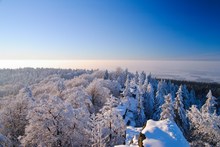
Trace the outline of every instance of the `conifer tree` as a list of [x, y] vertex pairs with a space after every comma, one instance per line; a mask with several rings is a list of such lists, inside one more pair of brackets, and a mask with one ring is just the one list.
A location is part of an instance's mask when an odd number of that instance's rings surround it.
[[[201, 143], [203, 146], [208, 143], [211, 146], [219, 146], [220, 144], [220, 117], [215, 114], [217, 113], [207, 113], [209, 112], [202, 113], [197, 109], [195, 105], [192, 105], [190, 109], [190, 110], [187, 111], [187, 115], [189, 119], [190, 123], [190, 130], [191, 134], [190, 138], [195, 146], [201, 146]], [[200, 143], [199, 145], [197, 144]]]
[[123, 95], [124, 97], [131, 96], [130, 87], [130, 78], [128, 74], [127, 77], [125, 84], [125, 87], [123, 91]]
[[210, 114], [215, 112], [216, 111], [216, 107], [214, 106], [218, 103], [216, 103], [216, 99], [213, 95], [212, 97], [212, 93], [210, 89], [209, 91], [206, 97], [207, 97], [207, 99], [204, 105], [202, 106], [201, 111], [203, 113], [210, 113]]
[[174, 109], [175, 117], [175, 121], [180, 128], [184, 134], [186, 134], [188, 130], [188, 121], [186, 115], [186, 114], [183, 103], [182, 101], [183, 101], [182, 93], [183, 93], [182, 89], [182, 85], [180, 85], [179, 89], [176, 94], [177, 94], [174, 102]]
[[137, 71], [136, 72], [134, 76], [134, 80], [135, 84], [138, 84], [139, 79], [139, 75]]
[[107, 69], [104, 74], [104, 80], [110, 79], [109, 78], [109, 74]]
[[169, 94], [165, 96], [165, 102], [161, 107], [162, 111], [160, 115], [160, 120], [168, 119], [173, 120], [174, 120], [174, 115], [175, 117], [174, 110], [172, 101], [172, 97], [171, 94]]
[[160, 82], [159, 81], [156, 94], [155, 98], [154, 102], [155, 101], [153, 113], [153, 119], [155, 120], [159, 120], [160, 118], [161, 109], [161, 105], [164, 103], [164, 99], [162, 89], [163, 91], [162, 87], [162, 83]]
[[145, 101], [145, 105], [144, 109], [145, 107], [145, 112], [147, 119], [151, 119], [153, 114], [154, 104], [155, 104], [154, 99], [154, 90], [152, 85], [151, 84], [150, 82], [147, 87], [147, 91]]
[[137, 90], [136, 96], [137, 102], [138, 100], [137, 112], [136, 125], [140, 127], [143, 126], [144, 122], [145, 124], [146, 118], [144, 111], [145, 112], [143, 105], [143, 97], [141, 93], [140, 94], [139, 90]]
[[88, 122], [88, 126], [87, 133], [89, 134], [89, 138], [91, 146], [94, 147], [104, 147], [106, 146], [106, 142], [107, 136], [104, 136], [103, 134], [104, 122], [102, 114], [98, 113], [95, 116], [94, 112], [90, 117], [90, 118]]
[[107, 140], [106, 141], [106, 145], [108, 146], [112, 146], [120, 144], [123, 144], [125, 141], [125, 130], [126, 130], [123, 118], [122, 117], [119, 113], [115, 108], [118, 104], [118, 100], [115, 97], [111, 96], [112, 97], [108, 98], [106, 103], [102, 109], [100, 111], [101, 115], [102, 114], [104, 122], [104, 126], [103, 130], [104, 130], [103, 136], [106, 136]]

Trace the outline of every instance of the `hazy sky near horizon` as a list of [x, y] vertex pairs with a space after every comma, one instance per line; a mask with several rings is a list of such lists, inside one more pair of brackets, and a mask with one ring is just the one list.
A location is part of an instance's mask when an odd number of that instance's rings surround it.
[[220, 1], [216, 0], [170, 0], [166, 1], [162, 0], [139, 0], [141, 1], [133, 0], [0, 0], [0, 59], [10, 60], [13, 59], [30, 59], [34, 60], [39, 59], [72, 60], [76, 59], [83, 60], [91, 60], [95, 59], [100, 60], [104, 59], [115, 60], [113, 59], [123, 60], [138, 59], [136, 60], [155, 59], [167, 59], [174, 60], [178, 59], [189, 60], [220, 60]]

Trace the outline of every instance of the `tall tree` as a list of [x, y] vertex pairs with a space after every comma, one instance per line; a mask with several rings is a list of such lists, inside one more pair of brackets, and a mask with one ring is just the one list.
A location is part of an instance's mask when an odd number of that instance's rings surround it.
[[147, 88], [149, 83], [147, 78], [146, 78], [142, 87], [143, 93], [146, 93], [147, 92]]
[[59, 97], [62, 97], [62, 93], [65, 89], [66, 88], [64, 82], [64, 80], [62, 79], [60, 80], [59, 80], [57, 85], [57, 89], [59, 93], [58, 94]]
[[209, 91], [206, 97], [207, 97], [207, 99], [204, 105], [202, 106], [201, 111], [203, 113], [210, 113], [210, 114], [215, 112], [216, 111], [216, 107], [214, 106], [218, 103], [216, 103], [216, 99], [213, 95], [212, 97], [212, 93], [210, 89]]
[[174, 107], [175, 119], [174, 119], [177, 124], [180, 128], [183, 133], [186, 134], [188, 130], [188, 119], [187, 121], [186, 113], [184, 107], [182, 100], [183, 101], [182, 93], [183, 95], [182, 86], [183, 85], [180, 85], [178, 90], [176, 94], [177, 94], [177, 95], [174, 102]]
[[104, 74], [104, 80], [110, 79], [109, 78], [109, 74], [107, 69]]
[[102, 114], [104, 122], [103, 136], [107, 136], [106, 145], [108, 146], [112, 146], [122, 144], [125, 142], [125, 130], [126, 130], [123, 118], [122, 117], [119, 113], [115, 108], [118, 104], [118, 102], [116, 98], [112, 96], [111, 97], [107, 99], [107, 101], [105, 105], [100, 111], [101, 115]]
[[90, 139], [89, 145], [90, 143], [92, 147], [104, 147], [106, 146], [106, 142], [107, 136], [103, 136], [104, 120], [102, 119], [103, 117], [103, 115], [99, 113], [98, 112], [95, 116], [94, 112], [90, 117], [89, 121], [87, 122], [89, 127], [88, 126], [87, 132], [89, 135], [89, 141]]
[[139, 85], [143, 85], [146, 78], [146, 73], [143, 71], [142, 71], [139, 76]]
[[18, 139], [18, 137], [24, 135], [25, 129], [25, 127], [28, 123], [26, 117], [30, 108], [32, 108], [33, 102], [32, 92], [31, 92], [30, 88], [26, 87], [27, 88], [22, 89], [14, 100], [4, 107], [4, 108], [1, 113], [1, 123], [2, 127], [0, 129], [1, 133], [8, 138], [11, 142], [13, 146], [19, 145], [20, 143]]
[[154, 99], [154, 90], [152, 85], [151, 84], [150, 82], [147, 87], [147, 91], [145, 101], [145, 105], [144, 109], [145, 107], [145, 112], [147, 119], [151, 119], [153, 114], [154, 104], [155, 104]]
[[160, 120], [168, 119], [173, 120], [174, 120], [174, 115], [175, 117], [174, 110], [172, 101], [172, 97], [171, 94], [169, 94], [165, 96], [165, 102], [161, 107], [162, 111], [160, 115]]
[[97, 112], [103, 107], [107, 100], [106, 98], [109, 97], [110, 91], [108, 88], [102, 86], [102, 85], [99, 79], [96, 79], [92, 81], [86, 89], [86, 90], [90, 97], [91, 95], [91, 100], [94, 106], [95, 110], [95, 112]]
[[190, 105], [190, 94], [188, 90], [186, 85], [184, 85], [186, 84], [182, 85], [182, 91], [183, 101], [182, 101], [184, 105], [185, 110], [186, 109], [189, 109]]
[[139, 74], [137, 70], [134, 76], [134, 80], [135, 84], [137, 84], [138, 86], [139, 78]]
[[220, 146], [220, 117], [218, 116], [214, 113], [210, 113], [206, 112], [202, 113], [197, 109], [195, 105], [191, 105], [193, 106], [187, 112], [188, 117], [190, 122], [190, 133], [191, 131], [190, 139], [195, 146], [203, 146], [208, 145], [204, 143], [209, 143], [210, 146]]
[[154, 120], [158, 120], [160, 119], [161, 107], [161, 106], [164, 102], [164, 95], [162, 90], [163, 90], [162, 82], [159, 82], [158, 85], [156, 94], [154, 102], [155, 102], [153, 112], [153, 118]]
[[123, 91], [123, 95], [124, 97], [131, 96], [130, 87], [130, 77], [128, 74], [127, 77], [125, 84], [125, 87]]
[[137, 113], [136, 122], [136, 126], [140, 126], [139, 127], [143, 126], [146, 120], [146, 117], [144, 111], [145, 113], [145, 110], [143, 104], [143, 100], [144, 100], [142, 95], [139, 91], [138, 89], [136, 95], [137, 102], [138, 100]]
[[190, 92], [190, 96], [189, 94], [190, 100], [190, 108], [193, 104], [194, 105], [197, 103], [196, 96], [194, 89], [191, 89]]
[[33, 108], [28, 114], [27, 118], [29, 123], [25, 129], [25, 135], [19, 139], [21, 139], [22, 146], [75, 146], [82, 145], [84, 141], [81, 141], [81, 137], [83, 130], [82, 123], [79, 123], [76, 118], [74, 110], [71, 105], [64, 102], [64, 101], [57, 97], [46, 96], [37, 102]]

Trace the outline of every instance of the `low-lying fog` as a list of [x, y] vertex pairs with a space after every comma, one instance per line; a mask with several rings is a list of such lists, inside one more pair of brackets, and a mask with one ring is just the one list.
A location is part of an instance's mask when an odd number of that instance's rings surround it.
[[142, 60], [144, 61], [136, 60], [0, 60], [0, 68], [15, 68], [32, 67], [57, 68], [90, 69], [99, 69], [106, 70], [104, 69], [113, 70], [117, 68], [117, 67], [126, 68], [130, 71], [134, 72], [135, 71], [140, 71], [144, 70], [148, 73], [151, 72], [155, 76], [159, 78], [166, 78], [184, 80], [189, 80], [207, 82], [216, 82], [220, 83], [220, 61], [174, 61], [152, 60]]

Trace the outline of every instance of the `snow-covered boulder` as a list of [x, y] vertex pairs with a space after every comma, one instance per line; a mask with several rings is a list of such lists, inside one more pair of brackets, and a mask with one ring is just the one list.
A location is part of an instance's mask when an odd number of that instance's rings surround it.
[[[176, 123], [170, 120], [166, 119], [167, 120], [162, 120], [158, 121], [148, 120], [146, 125], [144, 129], [141, 132], [145, 137], [143, 138], [147, 138], [142, 141], [144, 147], [189, 147], [189, 144], [176, 124]], [[140, 129], [142, 128], [127, 127], [126, 136], [126, 145], [119, 145], [114, 147], [138, 147], [138, 138], [135, 136], [139, 136], [140, 132]], [[131, 139], [132, 141], [134, 143], [131, 143]], [[133, 136], [133, 140], [132, 138]]]
[[119, 112], [124, 119], [125, 124], [131, 126], [136, 126], [135, 120], [135, 116], [137, 109], [138, 104], [137, 99], [135, 99], [132, 97], [126, 97], [126, 98], [122, 100], [121, 104], [117, 107], [117, 111], [119, 111]]
[[146, 126], [142, 131], [141, 133], [145, 135], [146, 139], [143, 140], [143, 143], [144, 147], [189, 147], [189, 144], [176, 124], [176, 123], [167, 119], [166, 120], [162, 120], [158, 121], [148, 120]]

